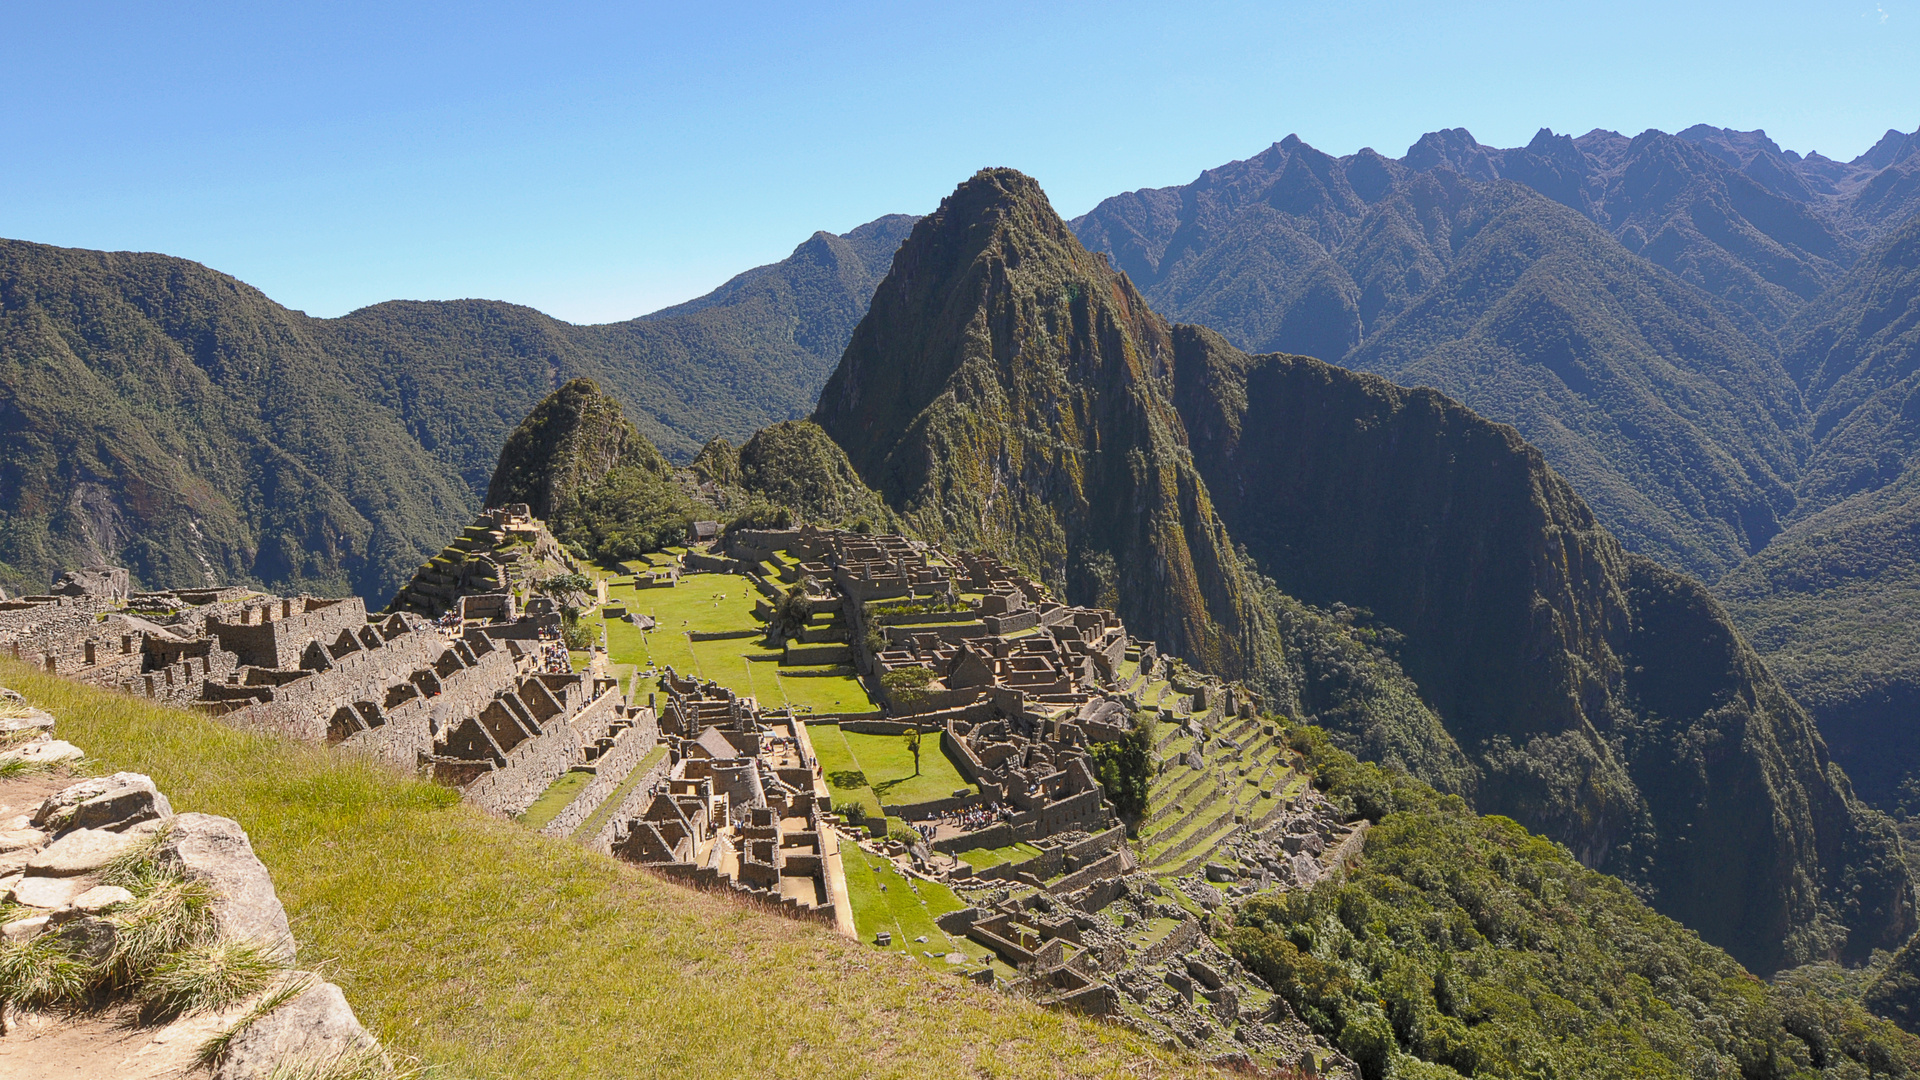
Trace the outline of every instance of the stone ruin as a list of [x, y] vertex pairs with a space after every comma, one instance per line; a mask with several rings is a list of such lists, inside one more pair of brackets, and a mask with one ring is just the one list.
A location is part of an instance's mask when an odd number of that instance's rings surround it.
[[125, 571], [89, 570], [67, 574], [54, 593], [0, 602], [0, 650], [48, 672], [221, 716], [229, 723], [316, 742], [351, 746], [457, 786], [473, 801], [496, 813], [519, 814], [569, 768], [589, 768], [616, 746], [629, 764], [653, 745], [657, 729], [651, 711], [630, 709], [615, 679], [575, 671], [559, 638], [560, 616], [551, 599], [528, 594], [518, 563], [497, 554], [507, 548], [559, 552], [544, 529], [519, 510], [485, 512], [461, 535], [475, 570], [438, 592], [439, 582], [415, 580], [401, 597], [431, 596], [432, 621], [417, 613], [415, 600], [396, 600], [397, 611], [370, 615], [359, 598], [279, 597], [237, 587], [128, 594]]
[[831, 923], [851, 936], [853, 925], [834, 835], [823, 817], [831, 803], [804, 724], [788, 712], [762, 712], [755, 701], [710, 682], [679, 677], [669, 669], [660, 683], [668, 698], [659, 711], [662, 740], [669, 751], [669, 769], [646, 794], [643, 810], [620, 825], [609, 848], [618, 857], [684, 881], [708, 887], [725, 887], [754, 897], [788, 915]]

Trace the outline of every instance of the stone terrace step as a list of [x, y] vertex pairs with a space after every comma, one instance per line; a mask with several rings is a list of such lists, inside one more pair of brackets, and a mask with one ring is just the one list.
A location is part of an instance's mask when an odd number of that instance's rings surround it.
[[1229, 799], [1220, 794], [1216, 795], [1194, 806], [1178, 820], [1159, 830], [1146, 840], [1146, 846], [1151, 852], [1158, 848], [1159, 854], [1149, 855], [1153, 860], [1160, 861], [1168, 852], [1178, 848], [1198, 832], [1204, 832], [1210, 823], [1223, 816], [1230, 819], [1236, 811]]
[[1158, 871], [1164, 873], [1170, 872], [1175, 876], [1187, 874], [1198, 870], [1208, 861], [1214, 858], [1219, 848], [1246, 826], [1233, 823], [1229, 820], [1227, 826], [1218, 832], [1207, 837], [1197, 843], [1185, 862], [1170, 871], [1164, 870]]
[[[1160, 804], [1160, 808], [1150, 815], [1145, 824], [1150, 827], [1158, 822], [1166, 820], [1176, 813], [1189, 814], [1196, 808], [1196, 803], [1202, 801], [1201, 796], [1210, 794], [1206, 789], [1218, 787], [1211, 776], [1203, 772], [1194, 772], [1191, 780], [1178, 790], [1170, 791]], [[1186, 808], [1178, 812], [1173, 809], [1176, 803]]]
[[1180, 865], [1197, 851], [1201, 853], [1201, 861], [1216, 849], [1222, 838], [1240, 827], [1234, 820], [1234, 810], [1229, 808], [1194, 827], [1173, 845], [1149, 857], [1157, 872], [1164, 872], [1170, 866]]

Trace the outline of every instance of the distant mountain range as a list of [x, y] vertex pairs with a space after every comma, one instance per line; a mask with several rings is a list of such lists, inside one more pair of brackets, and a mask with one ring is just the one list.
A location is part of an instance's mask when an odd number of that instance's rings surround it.
[[[1488, 148], [1459, 128], [1426, 134], [1397, 160], [1368, 150], [1336, 159], [1292, 138], [1179, 186], [1118, 194], [1069, 225], [1079, 241], [1110, 260], [1155, 311], [1214, 330], [1237, 349], [1304, 354], [1444, 392], [1527, 437], [1627, 548], [1707, 581], [1790, 690], [1810, 706], [1864, 795], [1891, 806], [1920, 765], [1920, 542], [1912, 512], [1914, 329], [1920, 136], [1892, 132], [1849, 163], [1782, 150], [1763, 134], [1699, 126], [1677, 133], [1538, 135], [1524, 148]], [[506, 434], [545, 395], [571, 377], [592, 377], [670, 460], [685, 463], [714, 435], [738, 443], [770, 422], [808, 414], [914, 218], [891, 215], [840, 236], [818, 233], [782, 262], [746, 272], [703, 298], [630, 322], [583, 328], [497, 301], [389, 302], [326, 321], [287, 311], [237, 281], [180, 259], [0, 244], [0, 588], [33, 591], [64, 565], [99, 560], [129, 564], [143, 583], [216, 578], [384, 597], [481, 498]]]
[[1409, 385], [1433, 385], [1491, 418], [1515, 424], [1629, 547], [1715, 584], [1755, 644], [1834, 735], [1834, 751], [1872, 799], [1887, 805], [1920, 763], [1920, 603], [1912, 574], [1920, 543], [1905, 510], [1912, 448], [1902, 427], [1908, 377], [1920, 364], [1906, 312], [1920, 294], [1912, 266], [1920, 198], [1920, 136], [1892, 132], [1850, 163], [1783, 151], [1763, 134], [1697, 126], [1678, 133], [1538, 135], [1525, 148], [1487, 148], [1459, 128], [1426, 135], [1397, 161], [1367, 150], [1336, 159], [1290, 137], [1252, 158], [1207, 171], [1189, 185], [1120, 194], [1072, 223], [1078, 236], [1111, 259], [1161, 311], [1214, 329], [1245, 350], [1305, 353]]
[[715, 435], [740, 441], [769, 423], [807, 414], [913, 218], [892, 215], [840, 236], [818, 232], [781, 263], [743, 273], [702, 299], [629, 322], [576, 327], [524, 307], [492, 301], [389, 302], [333, 319], [315, 319], [282, 307], [241, 282], [192, 262], [153, 254], [95, 252], [0, 240], [0, 588], [16, 593], [42, 591], [61, 568], [103, 561], [128, 566], [144, 587], [216, 580], [361, 595], [380, 603], [478, 507], [509, 431], [546, 395], [572, 377], [592, 377], [626, 402], [636, 426], [669, 455], [685, 462]]

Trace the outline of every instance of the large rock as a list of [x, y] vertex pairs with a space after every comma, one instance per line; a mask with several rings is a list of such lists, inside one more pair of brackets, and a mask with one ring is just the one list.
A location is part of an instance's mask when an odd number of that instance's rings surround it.
[[106, 777], [92, 778], [75, 783], [47, 797], [30, 820], [30, 824], [37, 828], [56, 833], [74, 827], [72, 823], [78, 807], [82, 804], [106, 794], [128, 788], [135, 788], [157, 793], [157, 789], [150, 777], [138, 773], [120, 772]]
[[157, 864], [174, 869], [187, 879], [206, 882], [214, 893], [213, 907], [218, 930], [223, 936], [248, 940], [290, 958], [294, 948], [289, 923], [266, 870], [254, 854], [244, 829], [232, 819], [188, 812], [171, 818], [156, 858]]
[[54, 716], [29, 705], [22, 696], [8, 688], [0, 687], [0, 704], [8, 706], [7, 712], [24, 712], [24, 715], [0, 717], [0, 733], [8, 733], [36, 728], [49, 731], [54, 727]]
[[26, 907], [45, 909], [59, 909], [68, 906], [75, 897], [87, 887], [83, 882], [70, 878], [56, 878], [31, 876], [23, 878], [10, 889], [10, 898], [16, 903]]
[[21, 761], [33, 764], [48, 765], [78, 760], [84, 756], [84, 752], [69, 742], [44, 737], [36, 741], [31, 742], [0, 754], [0, 761]]
[[134, 778], [128, 782], [78, 804], [74, 809], [65, 827], [76, 829], [100, 829], [121, 830], [138, 823], [171, 817], [173, 813], [170, 803], [147, 777], [136, 774], [117, 774]]
[[129, 594], [130, 575], [128, 569], [103, 565], [96, 565], [81, 569], [68, 571], [53, 583], [49, 595], [79, 597], [90, 597], [108, 600], [125, 600]]
[[378, 1043], [361, 1025], [340, 989], [332, 983], [316, 982], [310, 989], [248, 1025], [230, 1041], [226, 1054], [213, 1072], [213, 1080], [261, 1080], [281, 1064], [333, 1062], [349, 1055], [378, 1053]]
[[5, 831], [0, 831], [0, 854], [24, 850], [36, 850], [45, 845], [48, 837], [46, 833], [29, 827]]
[[[84, 915], [62, 921], [57, 914], [50, 922], [48, 929], [73, 957], [95, 964], [103, 963], [113, 952], [117, 933], [114, 924], [105, 918]], [[59, 923], [57, 930], [51, 923]]]
[[28, 874], [46, 877], [72, 877], [93, 872], [134, 845], [137, 838], [127, 834], [91, 829], [81, 829], [67, 833], [36, 854], [27, 862], [25, 869]]
[[102, 913], [123, 904], [129, 903], [135, 899], [132, 892], [119, 886], [101, 885], [87, 890], [77, 895], [72, 902], [73, 909], [84, 914], [92, 915]]

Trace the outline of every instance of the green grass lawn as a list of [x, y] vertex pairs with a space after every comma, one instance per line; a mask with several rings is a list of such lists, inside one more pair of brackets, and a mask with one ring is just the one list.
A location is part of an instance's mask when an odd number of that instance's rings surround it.
[[[765, 661], [778, 660], [781, 651], [767, 649], [760, 637], [691, 642], [687, 632], [711, 633], [762, 629], [763, 623], [752, 613], [760, 595], [743, 575], [704, 574], [688, 576], [676, 587], [639, 589], [628, 586], [610, 586], [610, 602], [623, 604], [628, 611], [654, 616], [659, 627], [650, 634], [623, 620], [606, 621], [610, 661], [643, 669], [650, 664], [717, 682], [737, 693], [754, 696], [764, 708], [797, 707], [821, 713], [875, 712], [878, 708], [855, 676], [782, 678]], [[642, 680], [639, 693], [657, 690], [657, 682]]]
[[860, 802], [868, 818], [882, 817], [882, 808], [845, 739], [842, 730], [835, 724], [808, 725], [807, 732], [832, 795], [835, 808], [843, 810], [853, 802]]
[[[455, 793], [344, 751], [236, 730], [204, 716], [70, 683], [0, 659], [0, 681], [56, 715], [59, 735], [86, 749], [99, 768], [150, 774], [178, 810], [232, 816], [246, 829], [291, 918], [303, 964], [324, 964], [365, 1024], [397, 1051], [458, 1079], [799, 1076], [918, 1078], [1208, 1075], [1201, 1065], [1127, 1030], [1058, 1013], [899, 960], [812, 923], [782, 918], [728, 898], [672, 885], [568, 841], [546, 838], [462, 802]], [[909, 942], [950, 899], [924, 888], [909, 908], [889, 883], [888, 904]]]
[[570, 769], [555, 780], [518, 818], [521, 824], [536, 831], [546, 826], [584, 790], [593, 782], [596, 774], [583, 770]]
[[[941, 884], [905, 877], [888, 860], [880, 859], [851, 844], [842, 844], [841, 848], [855, 924], [862, 941], [872, 943], [878, 931], [888, 931], [894, 936], [889, 950], [903, 951], [926, 964], [944, 970], [950, 967], [943, 958], [947, 952], [960, 951], [977, 960], [986, 955], [985, 950], [961, 937], [954, 939], [938, 928], [934, 920], [937, 916], [966, 906], [950, 889]], [[940, 955], [932, 959], [924, 955], [928, 950]], [[914, 938], [926, 935], [927, 942], [914, 942]]]
[[977, 870], [982, 870], [1001, 864], [1022, 862], [1041, 854], [1041, 849], [1024, 842], [1018, 842], [1009, 846], [994, 848], [975, 848], [955, 853], [958, 858]]
[[850, 674], [837, 676], [793, 675], [793, 669], [782, 669], [769, 665], [765, 671], [775, 679], [779, 698], [792, 706], [810, 708], [813, 713], [872, 713], [878, 716], [878, 708], [858, 678]]
[[864, 772], [868, 783], [884, 804], [905, 804], [949, 797], [959, 790], [979, 791], [977, 787], [966, 782], [941, 747], [938, 734], [923, 735], [919, 776], [915, 775], [915, 762], [903, 735], [882, 735], [843, 731], [843, 736], [859, 771]]

